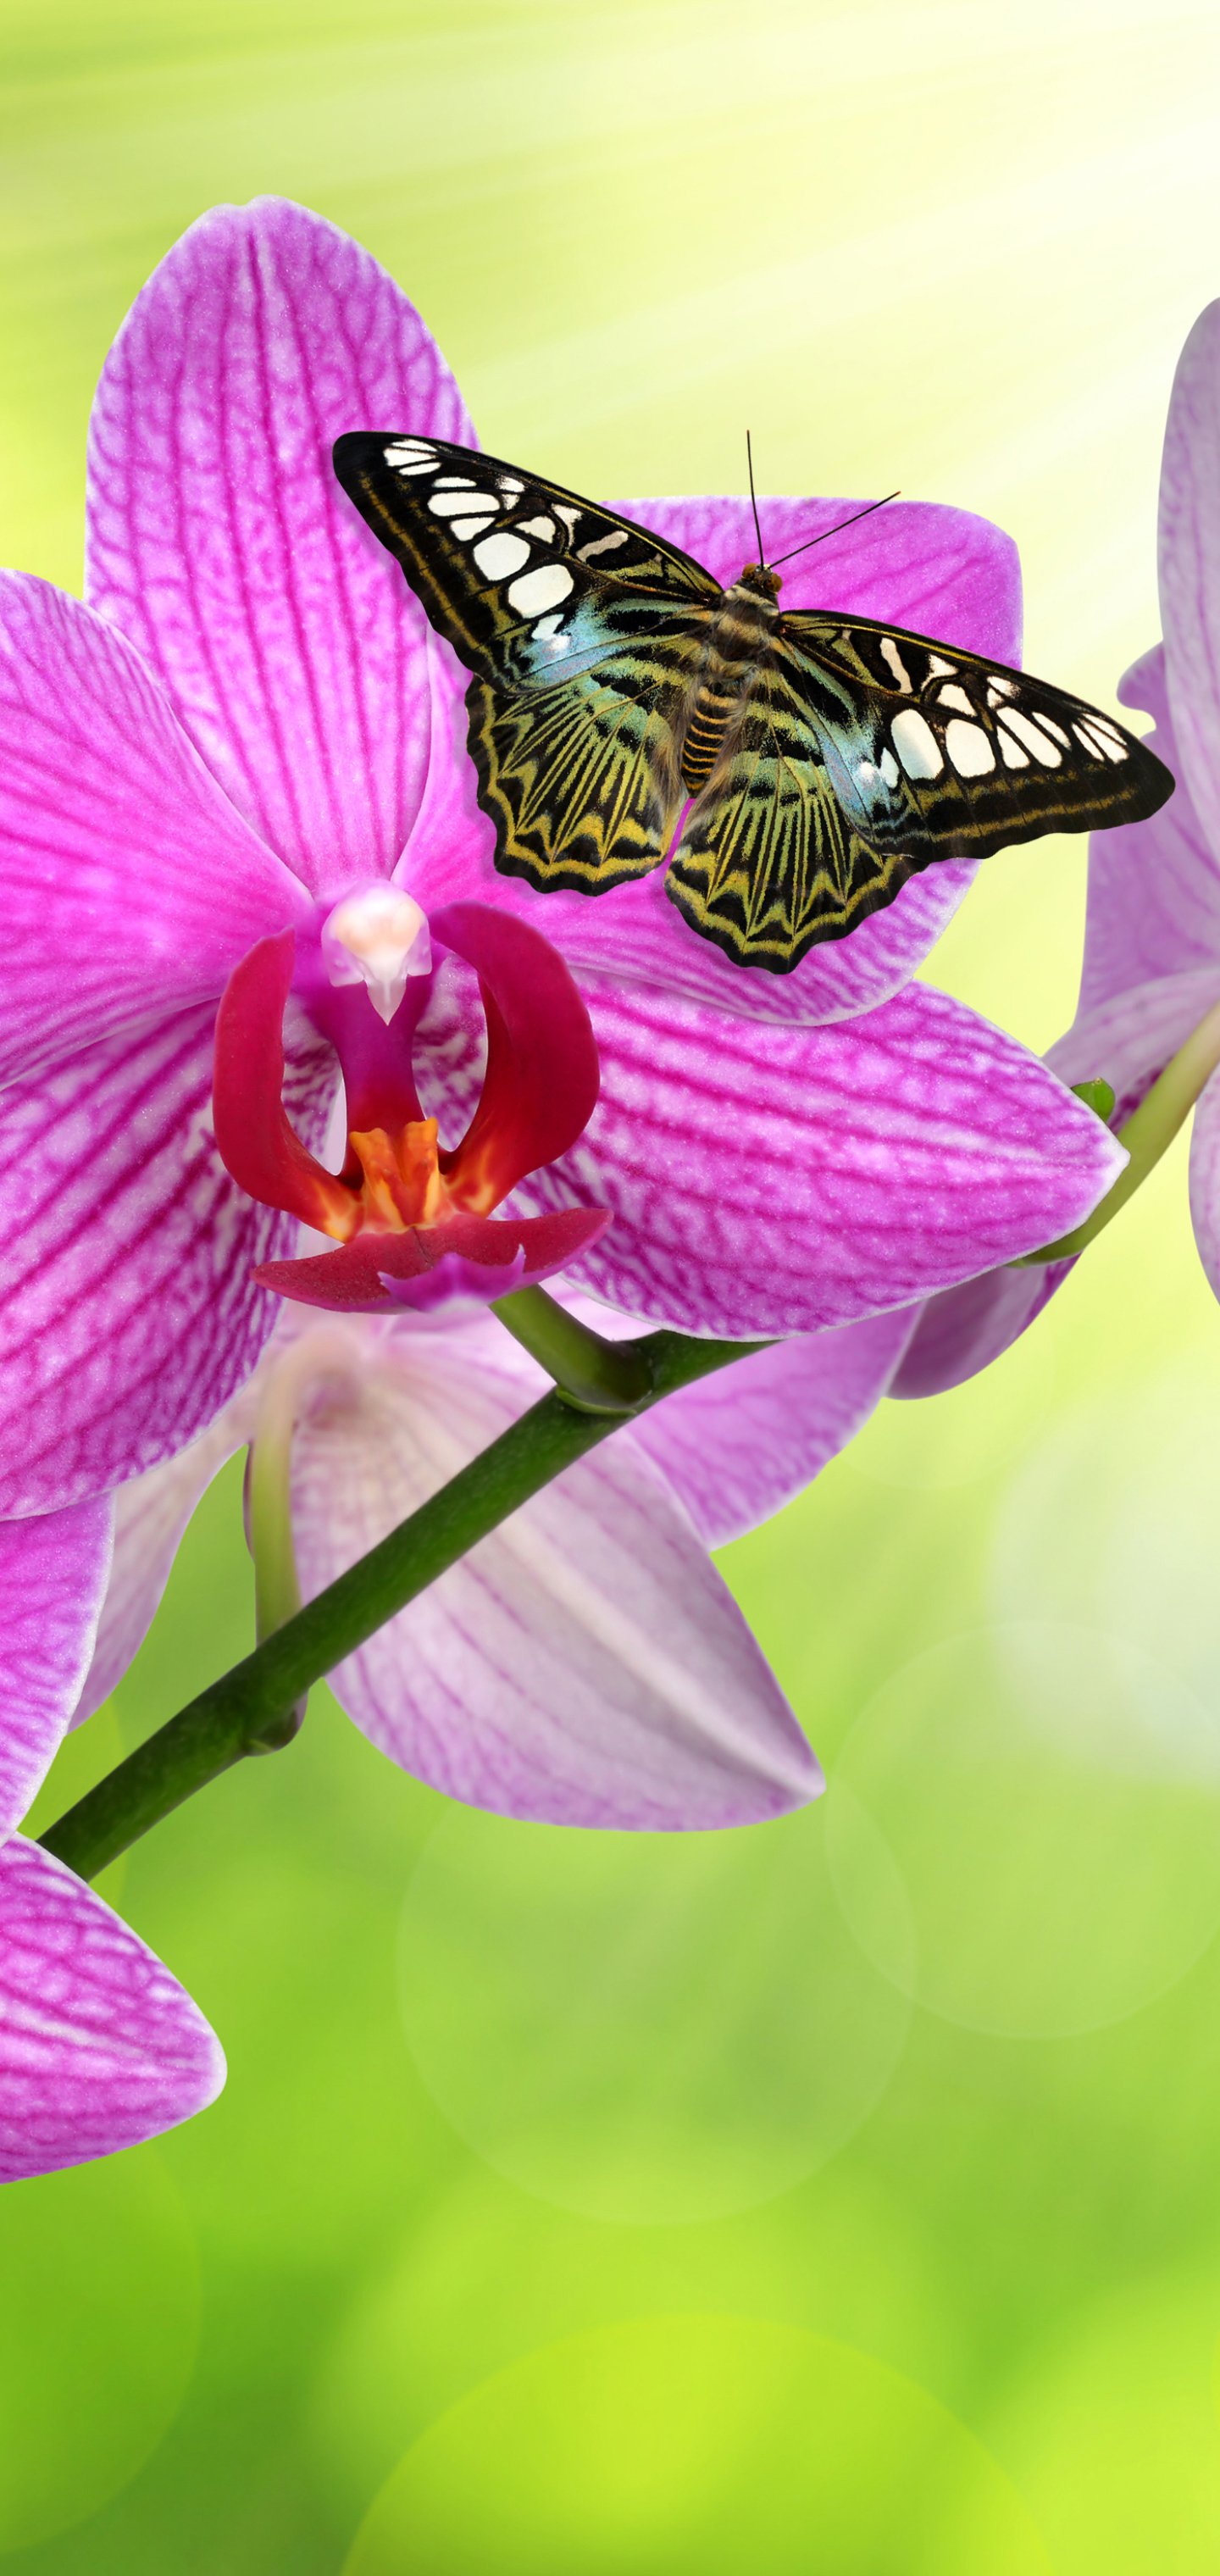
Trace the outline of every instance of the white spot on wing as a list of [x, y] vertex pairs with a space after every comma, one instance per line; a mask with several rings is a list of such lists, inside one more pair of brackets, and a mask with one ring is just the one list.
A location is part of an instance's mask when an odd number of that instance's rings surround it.
[[954, 718], [946, 729], [946, 752], [959, 776], [980, 776], [991, 772], [995, 766], [994, 752], [985, 730], [976, 723], [966, 723], [960, 718]]
[[394, 469], [400, 477], [411, 477], [425, 472], [432, 473], [434, 461], [431, 457], [424, 456], [397, 464]]
[[904, 709], [894, 718], [891, 729], [894, 746], [903, 768], [911, 779], [931, 778], [939, 774], [943, 766], [942, 755], [934, 734], [924, 718], [916, 709]]
[[565, 504], [555, 504], [555, 514], [567, 527], [570, 534], [574, 533], [578, 521], [582, 514], [578, 507]]
[[973, 717], [975, 711], [973, 703], [966, 692], [960, 685], [947, 683], [940, 688], [937, 697], [937, 703], [941, 706], [955, 710], [969, 717]]
[[517, 524], [522, 532], [547, 542], [553, 542], [555, 537], [555, 523], [549, 516], [539, 516]]
[[1061, 765], [1062, 753], [1054, 740], [1020, 708], [1010, 707], [1003, 710], [1000, 721], [1004, 728], [1011, 729], [1037, 760], [1053, 768]]
[[1019, 769], [1029, 765], [1029, 755], [1002, 725], [998, 730], [998, 737], [1003, 763], [1008, 769]]
[[534, 639], [538, 641], [548, 641], [557, 634], [562, 624], [562, 613], [558, 611], [542, 616], [533, 629]]
[[1014, 679], [1002, 674], [992, 674], [989, 680], [987, 693], [989, 706], [993, 709], [999, 705], [1001, 700], [1012, 695], [1016, 685]]
[[891, 789], [898, 783], [900, 773], [898, 764], [887, 746], [882, 752], [880, 762], [881, 775], [887, 787]]
[[614, 530], [606, 535], [591, 541], [580, 549], [580, 560], [587, 563], [593, 558], [628, 543], [628, 532], [624, 530]]
[[912, 683], [903, 663], [896, 643], [890, 636], [882, 636], [880, 643], [880, 651], [892, 673], [899, 688], [909, 693], [912, 688]]
[[479, 542], [474, 548], [474, 561], [481, 572], [490, 580], [503, 580], [518, 572], [529, 559], [530, 549], [525, 540], [506, 530], [497, 530]]
[[389, 442], [383, 451], [384, 461], [389, 465], [396, 465], [402, 462], [418, 459], [435, 462], [435, 451], [430, 442], [414, 438], [405, 438]]
[[[523, 615], [531, 616], [555, 607], [568, 597], [575, 585], [573, 576], [563, 563], [553, 563], [538, 566], [511, 583], [508, 593], [509, 604]], [[498, 540], [487, 540], [490, 545]]]
[[467, 540], [475, 536], [481, 535], [494, 524], [489, 516], [484, 515], [477, 518], [451, 521], [451, 532], [460, 539]]
[[435, 515], [450, 517], [469, 515], [474, 511], [484, 514], [484, 500], [472, 484], [459, 489], [449, 488], [436, 488], [429, 496], [428, 507]]
[[955, 663], [933, 652], [929, 658], [929, 676], [953, 675], [958, 667]]

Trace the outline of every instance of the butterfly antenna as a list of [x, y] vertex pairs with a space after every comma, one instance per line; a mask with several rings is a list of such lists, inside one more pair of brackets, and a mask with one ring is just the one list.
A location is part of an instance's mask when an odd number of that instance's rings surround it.
[[895, 491], [826, 530], [776, 560], [777, 564], [791, 560], [795, 556], [858, 522], [899, 496], [899, 492]]
[[752, 464], [751, 436], [747, 428], [747, 457], [751, 504], [756, 532], [760, 569], [766, 569], [764, 552], [756, 500]]

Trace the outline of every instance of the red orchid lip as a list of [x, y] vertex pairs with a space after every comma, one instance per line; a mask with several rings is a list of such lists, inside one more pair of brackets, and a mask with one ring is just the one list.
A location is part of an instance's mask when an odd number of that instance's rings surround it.
[[[491, 906], [462, 901], [444, 907], [431, 918], [432, 937], [476, 969], [487, 1027], [488, 1057], [483, 1089], [468, 1131], [454, 1148], [439, 1147], [435, 1121], [424, 1118], [413, 1076], [410, 1045], [432, 978], [416, 978], [410, 999], [384, 1025], [363, 988], [332, 987], [291, 929], [256, 943], [230, 977], [217, 1016], [213, 1103], [216, 1140], [224, 1164], [247, 1194], [333, 1236], [349, 1257], [338, 1271], [336, 1254], [265, 1266], [254, 1274], [259, 1283], [305, 1301], [368, 1311], [395, 1302], [379, 1280], [423, 1277], [447, 1251], [482, 1268], [510, 1266], [530, 1280], [549, 1274], [604, 1229], [606, 1211], [570, 1211], [576, 1227], [561, 1259], [549, 1247], [558, 1218], [498, 1225], [484, 1246], [489, 1214], [525, 1176], [562, 1156], [583, 1132], [597, 1100], [601, 1072], [588, 1011], [562, 958], [533, 926]], [[342, 1172], [331, 1173], [306, 1149], [284, 1112], [283, 1013], [295, 980], [310, 1017], [336, 1047], [347, 1092], [348, 1152]]]
[[256, 1283], [298, 1302], [335, 1311], [373, 1313], [432, 1303], [427, 1286], [441, 1264], [461, 1264], [447, 1274], [464, 1293], [483, 1302], [561, 1271], [599, 1237], [611, 1220], [606, 1209], [570, 1209], [523, 1220], [498, 1220], [462, 1214], [440, 1224], [389, 1235], [367, 1232], [333, 1252], [264, 1265], [253, 1273]]

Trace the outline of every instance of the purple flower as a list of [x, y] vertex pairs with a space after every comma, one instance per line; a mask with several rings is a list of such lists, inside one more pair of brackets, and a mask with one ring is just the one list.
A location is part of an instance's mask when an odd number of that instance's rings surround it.
[[[448, 1795], [501, 1812], [572, 1825], [651, 1829], [715, 1827], [757, 1820], [807, 1801], [823, 1784], [806, 1740], [706, 1550], [754, 1523], [807, 1483], [852, 1434], [884, 1391], [908, 1329], [903, 1317], [888, 1316], [776, 1346], [670, 1398], [561, 1475], [328, 1676], [354, 1722], [391, 1758]], [[260, 1442], [291, 1450], [290, 1513], [301, 1591], [310, 1599], [502, 1432], [549, 1383], [493, 1318], [478, 1314], [319, 1317], [290, 1304], [252, 1380], [196, 1444], [118, 1493], [114, 1571], [77, 1720], [99, 1705], [130, 1660], [153, 1613], [187, 1517], [222, 1461], [246, 1441], [254, 1443], [253, 1518]], [[598, 1328], [630, 1328], [589, 1304], [583, 1315]]]
[[[90, 432], [86, 606], [21, 574], [0, 578], [0, 862], [10, 939], [2, 1002], [4, 1253], [1, 1512], [47, 1511], [96, 1493], [171, 1456], [200, 1433], [249, 1377], [279, 1307], [252, 1275], [292, 1256], [296, 1213], [240, 1185], [218, 1157], [212, 1127], [213, 1034], [220, 995], [249, 952], [292, 935], [294, 987], [285, 1023], [286, 1111], [304, 1166], [320, 1143], [337, 1074], [333, 1011], [347, 999], [370, 1019], [413, 973], [410, 948], [381, 959], [369, 909], [389, 885], [426, 915], [488, 905], [545, 933], [575, 972], [600, 1054], [601, 1098], [585, 1133], [522, 1178], [502, 1219], [514, 1236], [480, 1252], [496, 1272], [554, 1247], [556, 1216], [586, 1227], [578, 1278], [630, 1312], [729, 1336], [811, 1331], [901, 1304], [1041, 1242], [1087, 1214], [1119, 1163], [1098, 1125], [1027, 1052], [949, 999], [906, 980], [959, 897], [969, 869], [938, 867], [831, 953], [821, 952], [785, 981], [741, 973], [687, 931], [652, 880], [589, 905], [508, 885], [490, 872], [441, 647], [329, 470], [333, 436], [371, 421], [471, 437], [457, 389], [416, 313], [367, 253], [305, 209], [267, 200], [204, 216], [162, 263], [130, 314], [103, 369]], [[822, 599], [910, 621], [1003, 657], [1015, 650], [1016, 559], [999, 533], [954, 510], [898, 508], [814, 560]], [[391, 1025], [364, 1134], [420, 1125], [404, 1093], [442, 1120], [477, 1086], [478, 983], [453, 971]], [[744, 503], [639, 504], [716, 569], [735, 569], [747, 544]], [[472, 1236], [417, 1247], [434, 1295], [479, 1267]], [[805, 534], [841, 505], [768, 504], [772, 543]], [[453, 997], [466, 1031], [455, 1070], [440, 1035]], [[347, 944], [335, 922], [353, 901], [359, 917]]]
[[[1220, 997], [1220, 305], [1217, 301], [1203, 312], [1184, 345], [1171, 396], [1161, 474], [1158, 555], [1164, 641], [1139, 659], [1118, 684], [1119, 701], [1154, 717], [1150, 744], [1178, 780], [1175, 796], [1150, 820], [1094, 836], [1090, 848], [1086, 941], [1079, 1004], [1073, 1025], [1048, 1053], [1047, 1062], [1068, 1083], [1103, 1077], [1116, 1095], [1110, 1124], [1117, 1127], [1137, 1108], [1168, 1063], [1199, 1029], [1198, 1080], [1204, 1080], [1217, 1053], [1201, 1023]], [[1062, 1261], [1031, 1269], [1002, 1269], [929, 1300], [892, 1392], [918, 1397], [962, 1381], [996, 1357], [1035, 1319], [1073, 1264]], [[1220, 1080], [1207, 1079], [1195, 1111], [1190, 1153], [1190, 1197], [1196, 1240], [1212, 1290], [1220, 1296]]]
[[205, 2107], [221, 2088], [226, 2070], [218, 2042], [190, 1999], [146, 1946], [71, 1871], [16, 1831], [60, 1741], [86, 1670], [110, 1567], [113, 1512], [108, 1500], [90, 1500], [68, 1510], [0, 1526], [0, 1681], [6, 1717], [0, 1743], [0, 2183], [94, 2158], [153, 2136]]

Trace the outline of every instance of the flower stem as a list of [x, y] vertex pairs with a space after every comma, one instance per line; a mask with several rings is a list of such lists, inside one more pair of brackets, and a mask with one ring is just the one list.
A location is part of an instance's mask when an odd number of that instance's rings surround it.
[[664, 1330], [619, 1347], [632, 1352], [647, 1388], [628, 1413], [584, 1410], [552, 1391], [347, 1572], [267, 1636], [248, 1657], [198, 1695], [42, 1835], [43, 1846], [88, 1880], [154, 1824], [248, 1753], [269, 1748], [289, 1711], [314, 1682], [331, 1670], [529, 1498], [631, 1418], [677, 1390], [767, 1344], [698, 1340]]
[[1089, 1245], [1137, 1191], [1172, 1142], [1220, 1060], [1220, 1004], [1214, 1004], [1162, 1072], [1141, 1103], [1117, 1132], [1117, 1141], [1127, 1149], [1130, 1158], [1113, 1187], [1084, 1222], [1071, 1232], [1010, 1266], [1033, 1266], [1075, 1256]]
[[501, 1323], [556, 1381], [558, 1393], [579, 1409], [622, 1416], [634, 1410], [649, 1394], [648, 1364], [639, 1357], [639, 1342], [610, 1342], [582, 1323], [537, 1285], [510, 1292], [491, 1306]]

